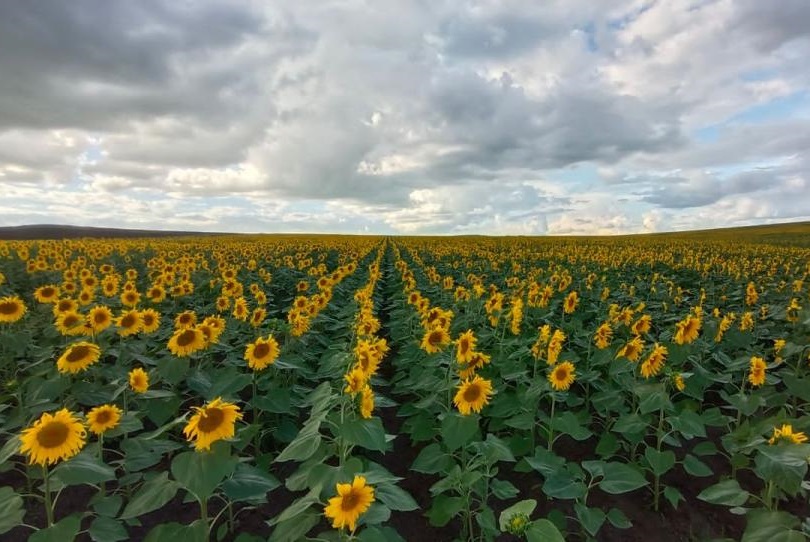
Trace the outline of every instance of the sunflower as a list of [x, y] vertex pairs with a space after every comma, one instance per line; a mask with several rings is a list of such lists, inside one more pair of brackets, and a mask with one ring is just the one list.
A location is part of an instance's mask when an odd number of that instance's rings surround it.
[[84, 370], [91, 365], [97, 362], [100, 357], [100, 349], [96, 344], [83, 341], [80, 341], [69, 346], [57, 361], [57, 369], [62, 373], [69, 373], [74, 374]]
[[112, 324], [113, 318], [112, 312], [107, 306], [99, 305], [89, 309], [86, 319], [91, 328], [93, 333], [97, 334], [105, 330]]
[[149, 384], [149, 375], [141, 368], [135, 368], [128, 373], [130, 387], [137, 393], [144, 393], [147, 391]]
[[680, 345], [692, 343], [698, 336], [702, 323], [700, 318], [695, 316], [688, 316], [676, 324], [676, 332], [674, 336], [674, 341]]
[[148, 289], [146, 295], [150, 302], [155, 303], [159, 303], [166, 299], [166, 290], [160, 285], [154, 285]]
[[366, 380], [376, 373], [382, 357], [376, 347], [366, 340], [359, 341], [354, 350], [356, 361], [356, 366], [365, 373]]
[[254, 327], [259, 327], [262, 323], [267, 315], [267, 311], [264, 308], [258, 307], [252, 312], [250, 319], [250, 324]]
[[490, 356], [481, 352], [474, 352], [470, 361], [470, 362], [458, 369], [459, 377], [462, 379], [469, 379], [474, 375], [476, 371], [482, 368], [486, 364], [490, 363], [491, 359]]
[[[548, 343], [547, 354], [547, 365], [555, 365], [562, 350], [563, 344], [566, 338], [565, 333], [560, 329], [554, 331]], [[544, 328], [541, 332], [541, 339], [545, 330]]]
[[203, 407], [194, 407], [195, 413], [188, 422], [183, 431], [189, 441], [194, 440], [195, 450], [209, 450], [212, 443], [223, 439], [232, 438], [235, 433], [235, 423], [237, 419], [241, 419], [242, 415], [239, 411], [239, 407], [234, 404], [222, 401], [221, 398], [217, 398]]
[[255, 342], [248, 344], [245, 351], [244, 358], [247, 362], [249, 367], [256, 371], [262, 370], [275, 362], [279, 354], [279, 347], [278, 343], [274, 337], [270, 334], [266, 339], [259, 337]]
[[121, 409], [114, 405], [106, 404], [94, 408], [89, 411], [87, 415], [87, 420], [90, 431], [97, 435], [101, 435], [107, 431], [113, 429], [119, 425], [122, 414]]
[[471, 330], [468, 330], [460, 335], [456, 342], [457, 347], [456, 352], [456, 360], [460, 363], [470, 363], [477, 341]]
[[473, 411], [479, 414], [483, 407], [488, 403], [490, 398], [493, 393], [491, 381], [482, 378], [476, 375], [472, 380], [464, 380], [458, 387], [457, 392], [453, 400], [454, 403], [462, 415], [468, 415]]
[[58, 301], [60, 292], [58, 286], [54, 285], [46, 285], [39, 287], [35, 290], [34, 295], [36, 300], [41, 303], [55, 303]]
[[184, 357], [204, 348], [206, 345], [206, 341], [202, 331], [196, 328], [180, 328], [175, 331], [168, 343], [168, 349], [175, 355], [179, 357]]
[[674, 377], [674, 384], [677, 390], [683, 392], [686, 386], [685, 381], [682, 374], [676, 374]]
[[565, 361], [552, 368], [548, 375], [548, 380], [555, 391], [567, 391], [574, 381], [576, 376], [574, 366], [571, 362]]
[[62, 298], [55, 303], [53, 307], [53, 312], [54, 316], [58, 316], [60, 313], [71, 312], [77, 312], [79, 308], [77, 301], [71, 298]]
[[630, 362], [637, 362], [644, 348], [644, 342], [640, 337], [636, 336], [625, 344], [617, 353], [616, 358], [623, 357], [627, 358]]
[[641, 365], [641, 374], [646, 379], [659, 374], [663, 367], [668, 353], [667, 347], [656, 343], [652, 351], [645, 361]]
[[436, 353], [440, 351], [449, 344], [451, 339], [449, 334], [446, 329], [439, 327], [431, 329], [426, 332], [419, 346], [429, 354]]
[[218, 342], [219, 338], [224, 331], [226, 322], [225, 322], [224, 318], [217, 316], [208, 316], [202, 322], [201, 326], [207, 326], [211, 331], [211, 335], [209, 339], [210, 342], [214, 343]]
[[0, 298], [0, 323], [13, 323], [21, 319], [26, 312], [26, 307], [23, 301], [18, 296], [9, 296]]
[[768, 441], [769, 445], [773, 445], [782, 442], [798, 444], [808, 441], [808, 437], [802, 432], [794, 432], [791, 424], [784, 424], [779, 428], [774, 428], [773, 436]]
[[140, 301], [141, 296], [137, 291], [133, 290], [125, 290], [120, 296], [120, 300], [123, 305], [127, 307], [132, 308], [136, 306]]
[[84, 334], [84, 324], [86, 320], [84, 316], [73, 311], [58, 314], [56, 320], [55, 325], [60, 333], [65, 336], [72, 336]]
[[142, 324], [141, 316], [139, 311], [133, 309], [122, 313], [116, 321], [116, 325], [118, 326], [118, 334], [123, 337], [130, 336], [136, 334], [141, 330]]
[[367, 485], [364, 477], [355, 475], [352, 483], [336, 484], [337, 496], [330, 498], [324, 512], [326, 517], [332, 520], [332, 528], [341, 529], [346, 527], [353, 532], [356, 528], [356, 524], [360, 515], [366, 512], [374, 501], [374, 489]]
[[766, 364], [762, 357], [753, 356], [750, 361], [750, 368], [748, 380], [752, 386], [758, 387], [764, 384], [765, 380]]
[[603, 349], [609, 346], [611, 340], [613, 335], [613, 331], [609, 323], [605, 322], [598, 328], [593, 338], [594, 342], [598, 349]]
[[572, 314], [576, 310], [579, 300], [578, 295], [576, 291], [572, 291], [566, 298], [564, 304], [564, 314]]
[[195, 312], [190, 310], [178, 313], [174, 320], [175, 329], [187, 329], [193, 327], [197, 322], [197, 316]]
[[633, 323], [631, 327], [631, 331], [636, 335], [640, 335], [645, 334], [649, 332], [651, 328], [651, 315], [642, 315], [637, 321]]
[[344, 375], [344, 379], [347, 383], [344, 393], [352, 394], [353, 395], [360, 392], [366, 384], [367, 378], [365, 372], [359, 367], [355, 366], [351, 371]]
[[234, 302], [232, 316], [237, 319], [243, 321], [247, 320], [249, 314], [248, 309], [247, 301], [242, 297], [238, 297]]
[[360, 411], [362, 418], [366, 419], [371, 418], [374, 407], [375, 397], [373, 391], [369, 385], [365, 385], [361, 391], [361, 396]]
[[158, 330], [160, 326], [160, 313], [151, 308], [149, 308], [144, 310], [140, 311], [141, 322], [142, 322], [141, 332], [145, 334], [150, 334]]
[[78, 416], [64, 408], [52, 414], [44, 412], [40, 418], [29, 427], [23, 430], [20, 438], [21, 444], [20, 453], [28, 455], [29, 463], [44, 466], [68, 459], [79, 453], [86, 443], [86, 430], [81, 420]]

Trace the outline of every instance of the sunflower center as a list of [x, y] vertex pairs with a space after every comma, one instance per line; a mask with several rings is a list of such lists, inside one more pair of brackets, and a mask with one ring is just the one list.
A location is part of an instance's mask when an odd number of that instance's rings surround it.
[[72, 348], [65, 360], [72, 363], [77, 362], [84, 360], [90, 353], [90, 348], [85, 345], [80, 345]]
[[555, 371], [555, 379], [559, 381], [565, 381], [568, 377], [568, 372], [566, 367], [558, 367]]
[[18, 309], [17, 304], [10, 302], [0, 303], [0, 314], [4, 314], [8, 315], [15, 314]]
[[152, 325], [154, 322], [154, 316], [150, 314], [146, 313], [148, 314], [143, 315], [143, 322], [144, 326], [148, 327]]
[[102, 425], [108, 423], [111, 419], [111, 412], [107, 410], [104, 410], [99, 412], [96, 416], [96, 423]]
[[481, 394], [481, 390], [478, 385], [472, 384], [466, 388], [463, 394], [463, 397], [466, 402], [474, 402], [480, 398]]
[[94, 316], [94, 322], [97, 324], [101, 324], [106, 323], [107, 319], [107, 315], [103, 312], [97, 312]]
[[195, 340], [196, 335], [193, 329], [186, 330], [178, 336], [177, 343], [180, 346], [186, 346], [192, 344]]
[[199, 430], [206, 433], [214, 431], [220, 427], [224, 420], [224, 413], [222, 409], [214, 407], [208, 407], [201, 412], [201, 416], [198, 425]]
[[41, 294], [44, 297], [49, 297], [53, 296], [55, 292], [53, 288], [47, 287], [42, 289]]
[[466, 354], [469, 350], [469, 342], [466, 340], [462, 340], [460, 343], [459, 347], [460, 351], [462, 354]]
[[60, 421], [51, 421], [39, 430], [36, 437], [38, 442], [42, 447], [49, 448], [55, 448], [61, 446], [66, 442], [69, 435], [69, 427], [64, 423]]
[[78, 316], [74, 315], [69, 315], [64, 318], [63, 323], [64, 327], [70, 327], [74, 326], [79, 323], [80, 319]]
[[357, 507], [359, 500], [359, 496], [356, 492], [352, 491], [345, 495], [344, 494], [341, 504], [341, 509], [344, 511], [349, 511], [353, 510]]
[[256, 358], [264, 358], [269, 353], [270, 349], [269, 345], [264, 343], [260, 343], [255, 346], [253, 353]]
[[129, 328], [134, 326], [135, 325], [137, 321], [135, 315], [131, 314], [128, 314], [122, 318], [121, 323], [121, 327], [125, 328]]
[[442, 341], [443, 336], [441, 332], [439, 331], [435, 331], [430, 334], [428, 341], [431, 345], [435, 346], [441, 343]]

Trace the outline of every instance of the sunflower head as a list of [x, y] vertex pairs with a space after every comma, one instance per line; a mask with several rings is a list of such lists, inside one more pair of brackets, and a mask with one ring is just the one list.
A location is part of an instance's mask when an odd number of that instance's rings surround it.
[[62, 373], [66, 373], [75, 374], [82, 371], [99, 360], [100, 356], [100, 349], [96, 344], [84, 341], [80, 341], [69, 346], [57, 361], [57, 369]]
[[194, 443], [196, 451], [210, 450], [211, 444], [219, 440], [231, 438], [235, 435], [235, 422], [243, 417], [237, 405], [223, 401], [220, 397], [202, 407], [194, 407], [195, 413], [188, 422], [183, 431], [189, 441]]
[[559, 391], [567, 391], [575, 379], [575, 369], [573, 364], [569, 361], [565, 361], [551, 368], [551, 369], [548, 375], [548, 380], [554, 390]]
[[21, 319], [27, 311], [26, 307], [22, 299], [16, 296], [9, 296], [0, 298], [0, 323], [13, 323]]
[[21, 444], [20, 453], [27, 455], [30, 463], [44, 466], [68, 459], [79, 453], [86, 443], [86, 430], [80, 418], [66, 409], [62, 409], [52, 414], [48, 413], [43, 413], [40, 418], [29, 427], [23, 430], [20, 438]]
[[113, 429], [119, 425], [122, 414], [121, 409], [114, 405], [105, 404], [94, 408], [87, 413], [87, 420], [90, 431], [97, 435], [101, 435], [107, 431]]
[[140, 367], [132, 370], [128, 373], [130, 387], [137, 393], [144, 393], [147, 391], [149, 384], [149, 378], [147, 373]]
[[371, 504], [375, 501], [374, 494], [374, 489], [366, 484], [366, 479], [361, 476], [355, 476], [352, 483], [336, 484], [337, 496], [330, 498], [324, 512], [326, 517], [332, 520], [332, 527], [338, 529], [348, 528], [352, 533], [356, 528], [357, 521], [361, 515], [367, 511]]
[[275, 338], [271, 335], [265, 339], [260, 337], [254, 342], [247, 345], [244, 357], [250, 368], [256, 371], [262, 370], [275, 362], [279, 354], [279, 345]]
[[463, 381], [458, 387], [455, 395], [453, 401], [461, 414], [466, 416], [473, 412], [480, 413], [483, 407], [488, 404], [493, 392], [491, 381], [482, 378], [476, 375], [472, 380]]

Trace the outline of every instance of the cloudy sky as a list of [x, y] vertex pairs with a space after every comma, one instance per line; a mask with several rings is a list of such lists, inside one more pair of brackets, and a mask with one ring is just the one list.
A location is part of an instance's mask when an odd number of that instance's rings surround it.
[[810, 0], [564, 0], [410, 1], [298, 0], [294, 2], [43, 0], [5, 0], [0, 11], [0, 225], [50, 223], [206, 231], [549, 234], [663, 231], [810, 219]]

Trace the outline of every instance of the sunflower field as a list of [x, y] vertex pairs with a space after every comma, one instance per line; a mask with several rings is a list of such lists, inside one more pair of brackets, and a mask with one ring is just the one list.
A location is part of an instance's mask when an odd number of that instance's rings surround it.
[[810, 441], [810, 250], [805, 243], [706, 235], [608, 238], [430, 238], [339, 236], [210, 236], [120, 240], [0, 241], [0, 539], [58, 541], [398, 541], [725, 540], [798, 542], [810, 536]]

